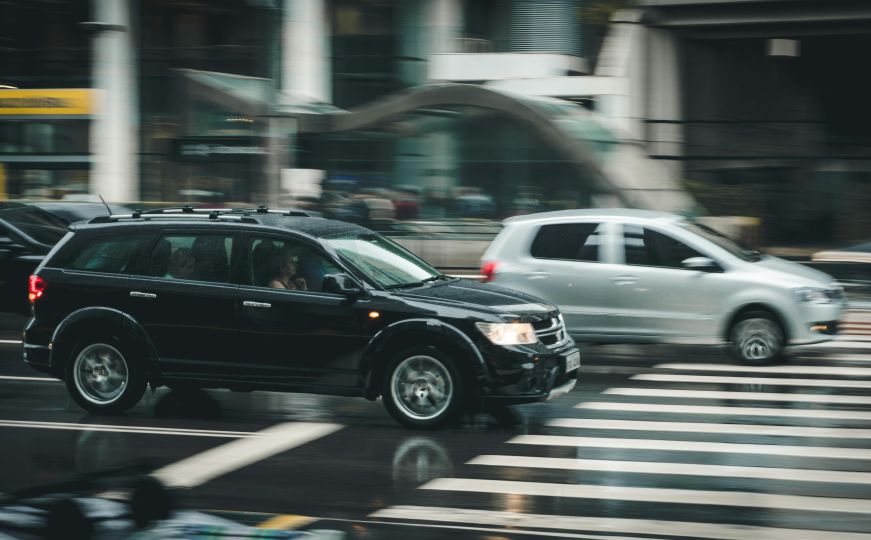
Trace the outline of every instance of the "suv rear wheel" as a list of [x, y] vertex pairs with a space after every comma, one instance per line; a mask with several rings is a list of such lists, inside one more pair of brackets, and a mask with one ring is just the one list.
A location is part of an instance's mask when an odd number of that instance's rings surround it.
[[103, 413], [111, 413], [124, 411], [136, 404], [142, 396], [146, 387], [146, 378], [141, 368], [130, 355], [125, 353], [126, 347], [116, 338], [107, 339], [97, 338], [83, 343], [74, 349], [67, 364], [65, 382], [73, 398], [81, 407], [92, 412]]
[[423, 346], [403, 350], [392, 359], [387, 367], [382, 387], [383, 401], [388, 412], [400, 423], [410, 428], [433, 428], [442, 426], [458, 416], [464, 396], [464, 385], [459, 371], [452, 360], [437, 348], [430, 346]]
[[779, 323], [772, 314], [764, 311], [749, 311], [738, 318], [733, 325], [730, 332], [730, 340], [733, 353], [742, 361], [749, 364], [764, 364], [778, 359], [783, 355], [784, 339], [784, 332]]

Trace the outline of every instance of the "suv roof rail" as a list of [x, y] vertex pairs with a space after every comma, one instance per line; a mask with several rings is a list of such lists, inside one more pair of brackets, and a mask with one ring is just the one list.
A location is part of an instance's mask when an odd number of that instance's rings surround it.
[[93, 218], [88, 222], [93, 224], [115, 222], [123, 220], [132, 220], [177, 219], [225, 220], [239, 221], [245, 223], [258, 223], [258, 221], [252, 217], [244, 215], [232, 214], [229, 212], [221, 212], [210, 209], [202, 212], [154, 213], [136, 211], [130, 214], [114, 214], [110, 216], [100, 216]]
[[191, 204], [181, 206], [160, 208], [144, 211], [139, 207], [130, 214], [115, 214], [107, 216], [99, 216], [91, 219], [88, 223], [106, 223], [126, 219], [180, 218], [194, 218], [227, 219], [240, 220], [247, 223], [256, 223], [257, 221], [251, 216], [255, 214], [264, 214], [281, 215], [295, 217], [311, 217], [310, 213], [301, 210], [291, 209], [271, 209], [264, 205], [254, 208], [250, 207], [232, 208], [194, 208]]

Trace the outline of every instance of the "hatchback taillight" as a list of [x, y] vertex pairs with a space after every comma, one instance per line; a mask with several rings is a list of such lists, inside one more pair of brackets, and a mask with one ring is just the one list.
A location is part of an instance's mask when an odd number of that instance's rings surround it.
[[44, 279], [37, 275], [30, 275], [28, 283], [28, 298], [31, 303], [35, 303], [35, 301], [43, 296], [46, 288], [46, 284]]
[[481, 282], [487, 282], [492, 281], [495, 277], [498, 262], [494, 261], [483, 262], [480, 272], [482, 276]]

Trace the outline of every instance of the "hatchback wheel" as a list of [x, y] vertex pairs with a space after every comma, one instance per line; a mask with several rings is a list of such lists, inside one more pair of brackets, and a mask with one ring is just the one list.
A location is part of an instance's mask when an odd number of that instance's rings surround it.
[[769, 313], [762, 311], [754, 311], [742, 315], [734, 324], [730, 333], [730, 340], [733, 352], [743, 362], [751, 364], [763, 364], [776, 360], [782, 356], [784, 344], [784, 332], [777, 320]]
[[146, 385], [146, 379], [139, 365], [125, 352], [126, 348], [115, 339], [90, 341], [76, 348], [67, 363], [65, 382], [74, 400], [85, 409], [93, 412], [110, 413], [123, 411], [133, 406], [143, 395]]
[[386, 408], [395, 419], [407, 427], [418, 428], [433, 428], [441, 426], [457, 417], [464, 399], [464, 386], [458, 370], [450, 358], [434, 347], [419, 347], [408, 349], [395, 356], [387, 367], [382, 387], [383, 400]]

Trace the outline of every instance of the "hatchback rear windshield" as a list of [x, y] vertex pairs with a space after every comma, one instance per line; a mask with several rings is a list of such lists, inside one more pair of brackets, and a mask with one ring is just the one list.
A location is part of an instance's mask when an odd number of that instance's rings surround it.
[[0, 218], [31, 238], [43, 244], [54, 245], [67, 233], [68, 222], [49, 213], [34, 207], [16, 207], [0, 210]]

